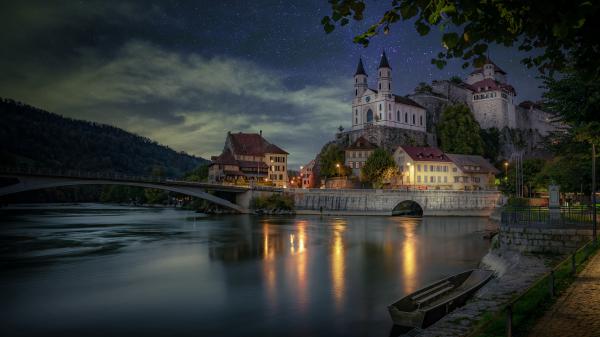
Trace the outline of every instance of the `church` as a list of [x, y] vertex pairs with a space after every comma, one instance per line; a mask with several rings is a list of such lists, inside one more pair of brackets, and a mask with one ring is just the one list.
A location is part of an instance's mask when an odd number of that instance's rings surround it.
[[385, 53], [383, 51], [378, 69], [377, 76], [377, 84], [376, 89], [369, 88], [368, 81], [368, 76], [364, 68], [362, 60], [360, 58], [354, 78], [354, 97], [352, 103], [352, 130], [362, 130], [369, 126], [374, 125], [418, 131], [422, 132], [426, 132], [426, 112], [425, 108], [409, 98], [393, 94], [392, 89], [392, 70]]

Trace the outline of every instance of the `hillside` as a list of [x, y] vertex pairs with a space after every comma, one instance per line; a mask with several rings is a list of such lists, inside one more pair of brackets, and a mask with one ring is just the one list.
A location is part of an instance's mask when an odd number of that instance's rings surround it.
[[68, 118], [11, 100], [0, 98], [0, 166], [26, 166], [99, 172], [110, 172], [134, 175], [149, 175], [158, 173], [171, 177], [178, 177], [208, 161], [159, 144], [147, 138], [142, 137], [112, 126]]

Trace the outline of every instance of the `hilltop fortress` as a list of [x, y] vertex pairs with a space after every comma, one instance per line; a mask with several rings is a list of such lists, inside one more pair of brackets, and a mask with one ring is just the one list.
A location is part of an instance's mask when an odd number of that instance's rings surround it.
[[416, 88], [413, 94], [402, 96], [394, 94], [390, 63], [384, 51], [381, 58], [377, 72], [377, 85], [373, 88], [369, 86], [368, 75], [360, 59], [354, 77], [354, 95], [351, 105], [351, 129], [337, 134], [337, 141], [347, 146], [362, 137], [372, 143], [391, 151], [401, 145], [430, 146], [437, 146], [435, 127], [444, 108], [452, 104], [463, 103], [469, 107], [482, 129], [497, 128], [500, 132], [501, 155], [508, 158], [514, 151], [522, 151], [528, 155], [538, 154], [541, 150], [538, 145], [542, 138], [557, 128], [551, 123], [552, 115], [542, 109], [539, 104], [528, 101], [517, 103], [517, 92], [508, 80], [507, 73], [489, 59], [481, 68], [476, 68], [463, 80], [457, 77], [447, 80], [433, 81], [431, 85], [423, 84]]

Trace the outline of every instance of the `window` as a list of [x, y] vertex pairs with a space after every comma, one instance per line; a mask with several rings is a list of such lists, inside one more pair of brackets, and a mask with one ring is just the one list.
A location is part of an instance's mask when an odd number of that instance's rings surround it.
[[424, 176], [424, 183], [427, 183], [428, 181], [427, 176]]
[[382, 111], [382, 105], [380, 102], [379, 106], [379, 110]]
[[412, 123], [414, 126], [415, 122], [415, 116], [413, 113], [412, 118]]
[[388, 83], [388, 90], [391, 90], [391, 83]]
[[356, 117], [355, 122], [355, 124], [358, 124], [358, 119]]
[[435, 177], [433, 176], [430, 177], [430, 182], [433, 183], [435, 183]]
[[367, 123], [369, 123], [373, 122], [373, 113], [371, 109], [370, 108], [367, 112]]
[[408, 123], [408, 115], [406, 111], [405, 114], [405, 123]]
[[459, 178], [460, 177], [456, 176], [454, 178], [454, 183], [458, 183], [459, 182]]
[[423, 125], [423, 116], [420, 116], [420, 125]]
[[430, 171], [433, 172], [434, 172], [434, 166], [432, 165], [430, 165]]
[[457, 168], [455, 167], [453, 167], [452, 171], [455, 172], [457, 172]]
[[421, 166], [419, 163], [417, 166], [417, 171], [421, 172], [419, 171], [421, 171]]
[[478, 183], [480, 182], [480, 178], [478, 177], [472, 177], [473, 182]]
[[419, 176], [421, 175], [417, 176], [417, 182], [419, 182], [420, 184], [421, 180], [421, 176]]
[[388, 110], [392, 111], [391, 110], [391, 104], [388, 104]]
[[447, 176], [444, 176], [444, 183], [447, 183]]
[[428, 166], [426, 165], [424, 165], [424, 171], [427, 172], [428, 170]]
[[398, 109], [396, 116], [396, 120], [399, 121], [400, 121], [400, 112]]
[[352, 168], [354, 167], [354, 162], [350, 161], [349, 162], [349, 167]]
[[358, 93], [356, 88], [355, 91], [355, 96], [358, 96]]
[[283, 180], [283, 176], [281, 173], [279, 176], [279, 180]]
[[388, 112], [388, 119], [391, 120], [392, 119], [391, 115], [391, 111], [389, 114]]
[[469, 181], [469, 177], [463, 177], [463, 181], [466, 183], [470, 182]]
[[437, 176], [437, 182], [440, 183], [441, 183], [441, 176]]

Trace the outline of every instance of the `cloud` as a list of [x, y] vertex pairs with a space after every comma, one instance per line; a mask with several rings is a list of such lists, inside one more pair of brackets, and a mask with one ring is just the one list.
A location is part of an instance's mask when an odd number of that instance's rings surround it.
[[[257, 132], [262, 129], [266, 138], [291, 153], [290, 164], [298, 166], [310, 160], [325, 142], [331, 139], [337, 127], [348, 119], [350, 94], [352, 86], [351, 79], [340, 79], [319, 85], [286, 86], [286, 74], [238, 58], [219, 56], [208, 58], [198, 54], [169, 51], [147, 42], [130, 41], [108, 60], [88, 50], [80, 50], [80, 64], [66, 72], [50, 76], [51, 80], [33, 85], [18, 85], [13, 88], [27, 88], [27, 102], [64, 115], [111, 124], [151, 138], [176, 149], [207, 157], [220, 153], [227, 131]], [[15, 92], [16, 98], [24, 92]]]

